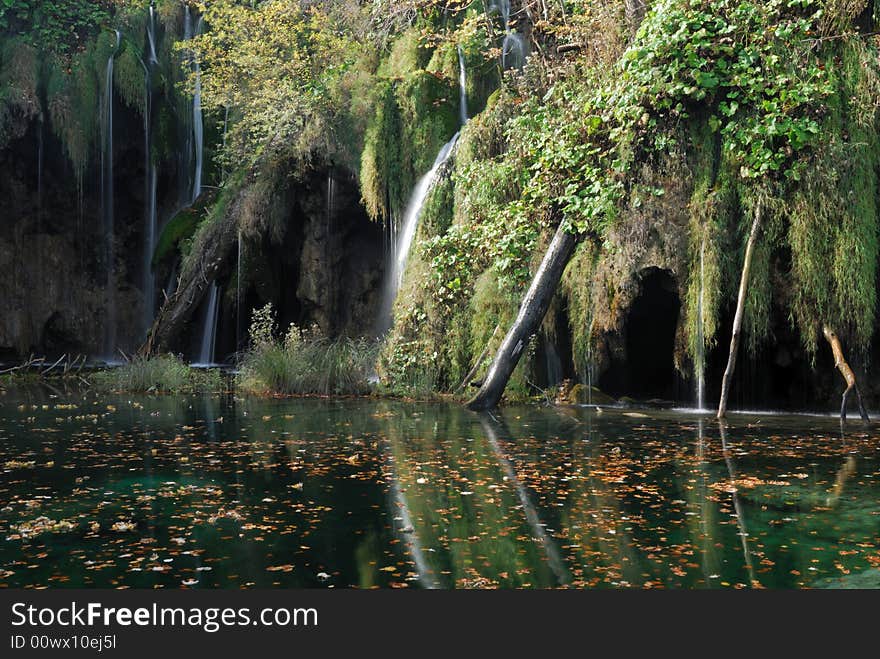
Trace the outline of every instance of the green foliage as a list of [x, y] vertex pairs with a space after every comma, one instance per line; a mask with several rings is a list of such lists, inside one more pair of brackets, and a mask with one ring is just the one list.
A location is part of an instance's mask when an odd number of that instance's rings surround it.
[[340, 338], [335, 340], [326, 339], [315, 326], [305, 329], [291, 325], [283, 339], [279, 340], [275, 337], [277, 330], [271, 303], [255, 311], [250, 330], [251, 347], [242, 357], [236, 381], [238, 386], [244, 390], [256, 393], [282, 394], [357, 395], [370, 393], [371, 389], [369, 381], [377, 355], [378, 346], [376, 342], [365, 339]]
[[839, 90], [823, 127], [824, 144], [813, 159], [809, 170], [787, 209], [788, 231], [787, 239], [791, 248], [793, 289], [792, 314], [808, 349], [815, 353], [823, 322], [832, 324], [838, 334], [862, 348], [866, 347], [873, 333], [875, 308], [878, 246], [878, 168], [880, 164], [880, 145], [878, 141], [876, 99], [880, 93], [880, 77], [876, 50], [857, 39], [849, 39], [842, 45], [839, 63], [830, 70]]
[[259, 158], [294, 157], [306, 163], [316, 156], [325, 157], [333, 151], [334, 133], [339, 127], [341, 113], [351, 105], [349, 78], [358, 73], [357, 64], [369, 54], [369, 42], [363, 40], [365, 13], [354, 0], [339, 3], [313, 4], [308, 7], [290, 0], [276, 0], [248, 5], [229, 0], [201, 4], [206, 25], [214, 27], [179, 48], [193, 51], [201, 64], [202, 103], [205, 110], [218, 112], [230, 107], [235, 120], [229, 129], [224, 157], [227, 164], [253, 163]]
[[98, 372], [91, 376], [90, 383], [96, 389], [104, 391], [140, 393], [172, 393], [215, 392], [221, 391], [223, 387], [222, 379], [217, 369], [194, 369], [174, 355], [161, 355], [148, 358], [137, 358], [123, 365]]
[[6, 31], [24, 36], [33, 47], [60, 53], [68, 53], [77, 50], [83, 42], [92, 37], [99, 27], [108, 24], [114, 2], [107, 0], [96, 2], [85, 0], [0, 0], [0, 32]]
[[592, 365], [593, 295], [594, 275], [599, 252], [592, 243], [587, 242], [580, 245], [565, 270], [562, 280], [562, 291], [566, 299], [569, 321], [571, 327], [573, 356], [577, 373], [585, 373]]

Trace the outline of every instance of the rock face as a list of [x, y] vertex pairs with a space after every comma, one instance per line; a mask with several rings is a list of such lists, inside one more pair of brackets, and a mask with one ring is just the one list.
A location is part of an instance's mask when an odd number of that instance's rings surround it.
[[370, 222], [360, 204], [357, 183], [350, 175], [342, 177], [331, 172], [323, 183], [326, 188], [323, 198], [314, 178], [311, 193], [301, 201], [302, 239], [299, 266], [299, 282], [295, 293], [302, 306], [301, 322], [318, 324], [327, 336], [345, 335], [352, 336], [368, 334], [375, 324], [383, 273], [382, 236], [380, 226]]
[[284, 169], [250, 177], [230, 200], [222, 217], [212, 220], [201, 237], [197, 236], [176, 292], [160, 311], [144, 350], [150, 352], [169, 350], [191, 354], [201, 331], [203, 300], [211, 282], [217, 281], [222, 291], [215, 358], [222, 359], [243, 347], [252, 310], [271, 302], [282, 331], [292, 322], [301, 327], [317, 325], [326, 337], [370, 335], [374, 326], [379, 303], [384, 263], [381, 226], [371, 222], [361, 206], [357, 183], [349, 173], [318, 170], [292, 180]]
[[[109, 297], [105, 289], [106, 279], [100, 265], [102, 245], [98, 175], [94, 167], [85, 172], [81, 190], [67, 158], [48, 126], [32, 119], [14, 133], [20, 135], [0, 151], [0, 310], [0, 362], [26, 358], [30, 352], [48, 357], [65, 353], [101, 354]], [[141, 180], [136, 165], [143, 160], [137, 153], [137, 139], [120, 143], [116, 156], [117, 218], [114, 303], [119, 347], [128, 352], [136, 346], [141, 297], [133, 282], [138, 258], [129, 258], [128, 247], [139, 242], [141, 185], [127, 185], [129, 179]], [[120, 129], [133, 119], [121, 113]]]

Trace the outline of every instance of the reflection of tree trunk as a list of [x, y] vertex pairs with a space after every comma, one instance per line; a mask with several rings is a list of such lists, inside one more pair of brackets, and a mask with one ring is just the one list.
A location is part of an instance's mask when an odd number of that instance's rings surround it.
[[857, 463], [855, 456], [850, 455], [845, 460], [843, 464], [838, 471], [836, 476], [835, 483], [828, 497], [826, 506], [831, 507], [835, 507], [843, 493], [847, 481], [856, 473]]
[[754, 250], [761, 227], [763, 211], [760, 201], [755, 211], [755, 215], [746, 248], [740, 282], [737, 305], [734, 320], [728, 361], [723, 377], [721, 395], [717, 416], [718, 420], [725, 417], [730, 386], [735, 366], [739, 346], [741, 330], [748, 287], [750, 269]]
[[478, 393], [467, 405], [470, 409], [480, 411], [490, 409], [496, 406], [500, 400], [510, 377], [532, 337], [542, 322], [558, 286], [560, 279], [577, 243], [577, 237], [563, 221], [556, 232], [523, 300], [517, 317], [504, 339], [493, 360], [486, 377]]
[[834, 358], [835, 366], [845, 380], [847, 386], [842, 396], [842, 401], [840, 415], [842, 421], [846, 421], [846, 411], [848, 396], [853, 389], [855, 390], [860, 413], [862, 418], [865, 422], [869, 422], [870, 420], [864, 405], [862, 397], [853, 371], [845, 359], [841, 343], [839, 338], [833, 330], [827, 325], [823, 325], [823, 333], [831, 348]]
[[400, 515], [402, 524], [398, 530], [418, 572], [419, 583], [426, 589], [437, 589], [441, 587], [433, 571], [427, 563], [410, 511], [407, 500], [400, 485], [399, 475], [397, 469], [390, 437], [386, 441], [386, 452], [390, 483], [390, 492], [393, 503]]
[[[549, 566], [557, 578], [560, 585], [565, 585], [571, 582], [571, 577], [554, 542], [545, 532], [536, 509], [530, 500], [528, 492], [519, 479], [511, 462], [504, 453], [498, 441], [496, 430], [487, 415], [480, 415], [480, 421], [487, 438], [495, 453], [506, 475], [515, 488], [528, 522], [532, 528], [534, 534], [541, 542], [548, 559]], [[503, 420], [498, 420], [505, 435], [509, 435]]]
[[738, 527], [742, 545], [745, 563], [752, 586], [761, 586], [757, 579], [752, 561], [751, 553], [748, 546], [748, 536], [743, 512], [736, 485], [736, 474], [732, 456], [727, 444], [726, 433], [726, 424], [722, 421], [719, 426], [722, 444], [723, 455], [727, 467], [730, 480], [731, 493]]
[[699, 532], [701, 536], [701, 549], [704, 579], [707, 585], [711, 584], [711, 575], [718, 573], [718, 560], [711, 516], [714, 506], [709, 495], [709, 479], [706, 468], [708, 463], [705, 455], [706, 447], [706, 441], [704, 433], [704, 419], [698, 418], [698, 432], [696, 448], [696, 471], [694, 480], [696, 484], [692, 490], [685, 489], [693, 492], [697, 502], [696, 506], [699, 510]]

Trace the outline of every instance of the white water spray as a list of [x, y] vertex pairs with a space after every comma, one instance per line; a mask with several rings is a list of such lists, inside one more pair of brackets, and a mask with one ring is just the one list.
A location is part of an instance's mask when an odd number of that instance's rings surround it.
[[427, 197], [433, 186], [438, 172], [445, 164], [451, 155], [460, 134], [456, 133], [449, 142], [442, 147], [431, 168], [417, 183], [410, 197], [404, 217], [403, 226], [403, 231], [398, 239], [392, 241], [392, 266], [386, 275], [385, 290], [380, 319], [380, 332], [386, 331], [391, 326], [391, 312], [394, 301], [400, 288], [409, 253], [418, 227], [418, 223]]
[[467, 84], [465, 60], [462, 49], [459, 45], [458, 50], [459, 70], [460, 111], [460, 117], [461, 125], [463, 126], [469, 121], [468, 111], [466, 82]]
[[217, 320], [219, 308], [219, 284], [215, 281], [211, 285], [207, 301], [200, 348], [197, 364], [206, 366], [214, 363]]
[[121, 45], [121, 33], [116, 29], [115, 34], [116, 39], [114, 49], [109, 55], [106, 67], [102, 114], [102, 128], [101, 183], [104, 244], [103, 255], [105, 271], [105, 296], [106, 300], [104, 332], [102, 350], [105, 360], [114, 358], [117, 340], [115, 285], [114, 214], [113, 165], [113, 79], [114, 59]]
[[[200, 67], [198, 58], [193, 59], [193, 70], [195, 75], [193, 101], [193, 125], [195, 168], [194, 173], [192, 195], [192, 202], [196, 201], [200, 195], [202, 190], [203, 148], [203, 120], [201, 104], [201, 90]], [[201, 34], [204, 19], [200, 16], [197, 20], [195, 34]]]
[[705, 364], [704, 319], [705, 307], [704, 300], [705, 290], [704, 259], [705, 243], [701, 244], [700, 259], [700, 287], [698, 301], [698, 320], [695, 365], [697, 404], [698, 410], [705, 410]]

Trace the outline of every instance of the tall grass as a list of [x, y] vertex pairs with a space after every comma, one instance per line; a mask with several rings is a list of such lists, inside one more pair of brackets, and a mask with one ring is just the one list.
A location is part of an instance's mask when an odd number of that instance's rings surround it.
[[222, 377], [217, 369], [194, 369], [174, 355], [161, 355], [148, 358], [136, 358], [121, 366], [98, 372], [92, 375], [89, 381], [92, 386], [99, 390], [108, 391], [178, 393], [217, 391], [222, 390]]
[[255, 311], [250, 331], [251, 347], [241, 358], [236, 383], [240, 389], [256, 393], [339, 395], [358, 395], [371, 393], [370, 381], [378, 354], [378, 342], [365, 339], [340, 338], [331, 340], [323, 336], [318, 328], [301, 329], [293, 325], [281, 340], [274, 338], [275, 327], [271, 306]]

